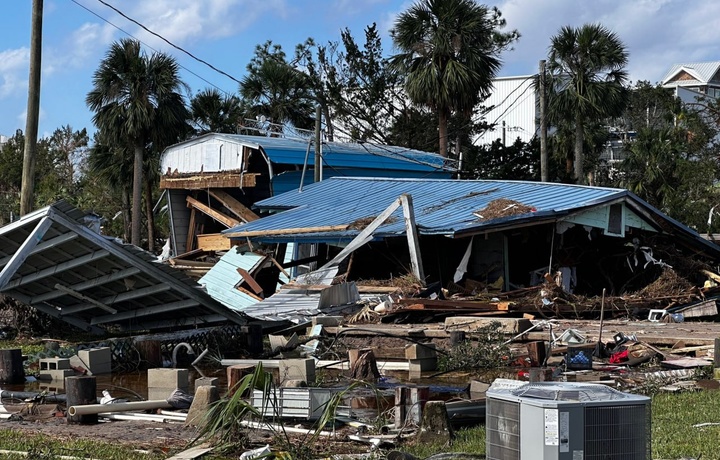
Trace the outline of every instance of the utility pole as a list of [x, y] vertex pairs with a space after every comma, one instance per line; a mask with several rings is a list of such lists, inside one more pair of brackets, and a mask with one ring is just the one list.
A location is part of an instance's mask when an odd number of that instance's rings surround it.
[[316, 108], [315, 133], [315, 145], [314, 168], [314, 182], [316, 183], [321, 181], [321, 165], [322, 161], [321, 156], [321, 108], [319, 104]]
[[539, 63], [539, 89], [540, 93], [539, 98], [540, 137], [541, 177], [542, 182], [549, 182], [549, 172], [547, 144], [547, 129], [546, 106], [546, 97], [545, 60], [541, 60]]
[[32, 211], [34, 200], [34, 180], [36, 156], [39, 110], [42, 42], [42, 28], [43, 0], [33, 0], [32, 13], [32, 24], [29, 75], [28, 97], [25, 136], [20, 206], [20, 214], [24, 215]]

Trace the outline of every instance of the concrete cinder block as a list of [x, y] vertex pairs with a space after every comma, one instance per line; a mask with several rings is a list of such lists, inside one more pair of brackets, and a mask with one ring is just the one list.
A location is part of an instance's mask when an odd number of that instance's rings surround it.
[[89, 374], [94, 375], [107, 374], [112, 372], [112, 355], [110, 347], [101, 347], [99, 348], [95, 348], [80, 350], [78, 352], [78, 357], [83, 363], [82, 367], [86, 368]]
[[152, 387], [148, 387], [148, 400], [167, 400], [173, 393], [176, 389]]
[[199, 388], [194, 397], [191, 405], [189, 409], [185, 424], [187, 426], [199, 426], [204, 423], [206, 414], [212, 404], [219, 400], [219, 394], [217, 386], [204, 385]]
[[172, 390], [179, 389], [187, 392], [189, 388], [189, 374], [187, 369], [178, 369], [156, 368], [147, 370], [148, 382], [148, 388], [168, 388]]
[[219, 380], [218, 378], [214, 377], [201, 377], [195, 380], [195, 393], [197, 393], [199, 387], [204, 386], [218, 386]]
[[306, 359], [297, 359], [281, 360], [279, 364], [279, 370], [280, 382], [288, 380], [302, 380], [308, 383], [315, 382], [315, 360], [311, 358]]
[[54, 358], [41, 358], [39, 361], [39, 369], [42, 373], [42, 371], [50, 370], [71, 369], [70, 359], [64, 358], [52, 357]]
[[429, 371], [433, 371], [437, 369], [437, 357], [421, 359], [409, 359], [409, 372], [414, 373]]
[[40, 371], [38, 377], [39, 380], [47, 380], [58, 381], [63, 380], [67, 377], [71, 377], [75, 375], [75, 372], [71, 369], [52, 369], [48, 370]]
[[405, 347], [405, 355], [406, 359], [413, 360], [417, 360], [435, 358], [437, 357], [436, 345], [433, 343], [429, 343], [427, 344], [412, 344]]

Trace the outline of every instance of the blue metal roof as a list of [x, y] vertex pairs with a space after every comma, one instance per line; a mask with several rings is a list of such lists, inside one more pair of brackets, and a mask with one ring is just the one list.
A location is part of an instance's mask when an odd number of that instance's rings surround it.
[[[449, 177], [449, 173], [455, 172], [454, 162], [434, 153], [425, 152], [396, 146], [388, 146], [365, 143], [352, 143], [322, 142], [323, 167], [328, 168], [367, 168], [365, 169], [441, 172]], [[260, 146], [272, 163], [286, 165], [303, 165], [305, 161], [309, 140], [286, 138], [224, 134], [216, 134], [216, 136], [240, 143], [254, 144]], [[308, 166], [314, 165], [314, 143], [308, 156]]]
[[[338, 231], [273, 235], [274, 230], [292, 229], [347, 225], [362, 219], [375, 218], [402, 194], [412, 195], [418, 233], [426, 235], [443, 235], [455, 237], [512, 227], [528, 223], [535, 224], [556, 219], [594, 206], [622, 201], [641, 215], [655, 228], [675, 235], [716, 257], [720, 257], [720, 247], [704, 240], [694, 230], [667, 216], [627, 190], [622, 189], [523, 181], [416, 179], [335, 177], [306, 187], [302, 191], [294, 190], [258, 202], [254, 205], [259, 209], [283, 211], [225, 231], [228, 235], [237, 232], [266, 232], [260, 239], [264, 241], [347, 242], [360, 232], [352, 229]], [[531, 212], [495, 219], [481, 220], [474, 213], [482, 210], [496, 199], [510, 199], [532, 208]], [[405, 234], [403, 212], [399, 208], [387, 223], [380, 226], [374, 235], [375, 239]]]
[[[302, 192], [296, 191], [287, 192], [259, 202], [255, 206], [261, 209], [288, 209], [283, 212], [228, 230], [228, 234], [237, 231], [269, 231], [275, 229], [326, 226], [349, 224], [359, 219], [377, 216], [403, 193], [412, 194], [416, 220], [420, 233], [453, 235], [467, 230], [525, 219], [551, 218], [570, 211], [626, 196], [629, 192], [619, 189], [580, 186], [552, 183], [480, 180], [476, 181], [454, 180], [368, 178], [334, 177], [319, 183], [307, 186]], [[534, 208], [536, 212], [483, 222], [473, 213], [483, 209], [492, 201], [500, 198], [513, 200]], [[388, 236], [405, 232], [402, 211], [397, 210], [391, 223], [381, 226], [375, 236]], [[349, 236], [358, 232], [349, 231], [334, 233], [334, 237]]]

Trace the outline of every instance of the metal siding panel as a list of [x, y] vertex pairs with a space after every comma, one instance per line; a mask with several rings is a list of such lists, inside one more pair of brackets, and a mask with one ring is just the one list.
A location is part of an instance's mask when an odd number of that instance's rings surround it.
[[506, 144], [511, 145], [518, 137], [524, 142], [529, 142], [537, 131], [536, 95], [533, 85], [533, 76], [525, 76], [511, 78], [497, 79], [493, 82], [494, 86], [493, 92], [483, 104], [487, 106], [496, 106], [485, 115], [485, 121], [498, 124], [493, 128], [474, 139], [473, 144], [489, 144], [498, 139], [502, 139], [502, 122], [506, 121]]

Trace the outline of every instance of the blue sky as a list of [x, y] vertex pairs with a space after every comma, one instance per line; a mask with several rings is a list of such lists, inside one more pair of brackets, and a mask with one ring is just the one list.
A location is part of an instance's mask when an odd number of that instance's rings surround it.
[[[364, 26], [376, 22], [383, 33], [385, 52], [392, 53], [389, 31], [397, 14], [410, 6], [413, 1], [391, 0], [105, 0], [166, 38], [238, 79], [242, 78], [256, 44], [271, 40], [291, 54], [295, 45], [310, 37], [321, 43], [340, 39], [340, 31], [347, 26], [361, 42]], [[598, 22], [616, 32], [627, 46], [630, 54], [629, 74], [632, 80], [660, 81], [673, 63], [720, 60], [720, 26], [720, 2], [712, 0], [592, 0], [505, 0], [484, 2], [500, 9], [510, 28], [518, 29], [522, 36], [513, 49], [504, 54], [500, 76], [525, 75], [536, 72], [538, 61], [546, 56], [550, 39], [562, 26]], [[64, 124], [95, 131], [84, 99], [91, 86], [92, 75], [110, 44], [127, 35], [99, 18], [103, 18], [139, 39], [148, 46], [172, 54], [183, 68], [182, 77], [190, 86], [193, 93], [209, 86], [203, 79], [227, 92], [237, 92], [237, 84], [153, 37], [96, 0], [45, 0], [44, 13], [40, 136], [45, 136]], [[8, 136], [25, 127], [31, 14], [31, 0], [14, 1], [3, 4], [3, 30], [0, 36], [0, 134]]]

